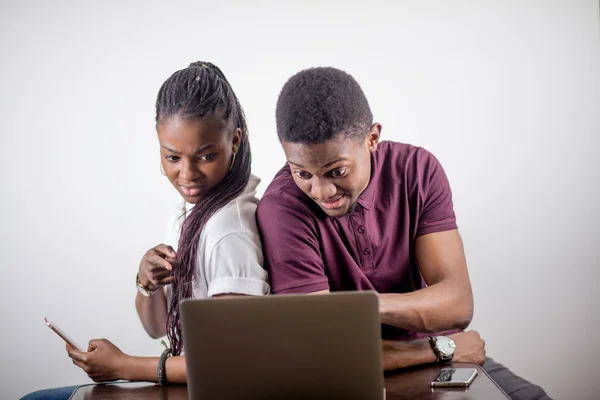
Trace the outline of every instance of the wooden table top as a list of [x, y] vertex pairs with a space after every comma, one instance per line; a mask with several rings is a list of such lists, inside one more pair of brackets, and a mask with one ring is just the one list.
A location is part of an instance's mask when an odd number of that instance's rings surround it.
[[[449, 366], [434, 365], [402, 370], [385, 375], [386, 400], [420, 400], [424, 399], [447, 400], [472, 400], [476, 399], [495, 400], [504, 400], [509, 399], [500, 388], [489, 377], [480, 367], [474, 364], [460, 363], [451, 363], [451, 367], [456, 368], [465, 367], [478, 369], [478, 375], [468, 388], [450, 388], [444, 389], [431, 387], [431, 383], [438, 374], [439, 370]], [[151, 399], [170, 400], [188, 400], [187, 385], [170, 385], [162, 386], [151, 383], [128, 383], [91, 384], [78, 387], [69, 400], [104, 400], [108, 399], [115, 400]]]

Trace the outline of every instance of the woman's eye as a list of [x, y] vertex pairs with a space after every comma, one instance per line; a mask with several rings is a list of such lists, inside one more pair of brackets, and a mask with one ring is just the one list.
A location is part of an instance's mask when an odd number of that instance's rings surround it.
[[308, 172], [304, 171], [296, 171], [296, 175], [301, 179], [309, 179], [311, 176]]
[[179, 161], [180, 157], [178, 156], [168, 155], [164, 157], [168, 160], [168, 161], [173, 162]]
[[200, 157], [198, 158], [202, 161], [210, 161], [214, 159], [215, 155], [216, 154], [209, 154]]
[[345, 174], [347, 169], [345, 168], [341, 168], [331, 171], [331, 176], [336, 177], [341, 177]]

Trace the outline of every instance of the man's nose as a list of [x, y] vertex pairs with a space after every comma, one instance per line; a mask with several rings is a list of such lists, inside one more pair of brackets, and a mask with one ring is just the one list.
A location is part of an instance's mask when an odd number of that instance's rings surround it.
[[319, 179], [313, 183], [310, 192], [311, 196], [314, 200], [323, 202], [333, 197], [336, 193], [336, 187], [330, 182], [326, 179]]

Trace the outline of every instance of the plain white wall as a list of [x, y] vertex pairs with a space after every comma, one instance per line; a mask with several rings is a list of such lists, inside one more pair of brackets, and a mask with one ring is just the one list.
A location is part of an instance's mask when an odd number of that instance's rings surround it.
[[556, 398], [587, 399], [595, 392], [599, 319], [598, 271], [600, 262], [599, 228], [600, 40], [599, 6], [597, 0], [367, 1], [353, 3], [237, 1], [201, 2], [1, 1], [0, 8], [0, 108], [2, 186], [0, 232], [2, 255], [0, 398], [13, 399], [35, 389], [90, 382], [84, 373], [70, 363], [61, 340], [42, 324], [46, 315], [83, 344], [90, 338], [107, 337], [129, 354], [157, 356], [162, 346], [145, 335], [134, 310], [134, 279], [140, 258], [146, 250], [160, 241], [176, 195], [159, 171], [158, 147], [154, 129], [154, 100], [161, 82], [176, 70], [198, 59], [216, 62], [228, 77], [248, 114], [254, 158], [253, 171], [263, 178], [261, 193], [284, 160], [275, 134], [274, 109], [279, 89], [290, 75], [309, 66], [330, 65], [347, 70], [362, 84], [385, 138], [425, 146], [440, 158], [453, 186], [456, 212], [466, 248], [476, 301], [476, 315], [472, 325], [487, 341], [488, 354], [540, 385]]

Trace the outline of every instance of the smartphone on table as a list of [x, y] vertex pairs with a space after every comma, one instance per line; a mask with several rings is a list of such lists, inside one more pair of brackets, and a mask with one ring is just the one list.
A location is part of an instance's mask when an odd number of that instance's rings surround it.
[[43, 318], [47, 326], [51, 329], [67, 343], [71, 345], [73, 347], [82, 352], [86, 352], [85, 351], [63, 331], [57, 326], [49, 321], [47, 318]]
[[435, 380], [431, 384], [432, 387], [468, 387], [477, 375], [477, 369], [473, 368], [443, 368], [439, 373]]

